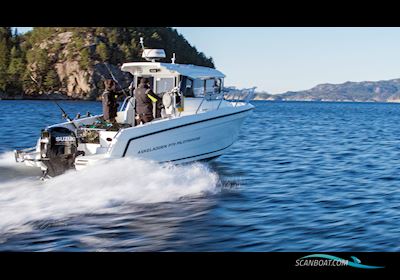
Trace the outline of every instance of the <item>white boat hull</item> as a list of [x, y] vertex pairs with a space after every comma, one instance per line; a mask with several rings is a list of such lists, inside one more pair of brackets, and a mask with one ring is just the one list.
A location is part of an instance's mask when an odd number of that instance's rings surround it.
[[[240, 128], [244, 120], [255, 107], [248, 103], [238, 103], [237, 106], [225, 101], [221, 104], [218, 100], [206, 102], [202, 111], [198, 113], [188, 106], [186, 110], [181, 115], [158, 119], [143, 125], [123, 128], [118, 131], [99, 130], [100, 144], [80, 143], [77, 148], [83, 153], [75, 158], [74, 167], [79, 170], [105, 159], [115, 159], [128, 157], [151, 160], [161, 163], [167, 162], [178, 163], [183, 163], [214, 158], [224, 154], [236, 140], [239, 134]], [[40, 155], [40, 138], [36, 147], [26, 151], [16, 151], [16, 161], [24, 161], [27, 165], [40, 167], [43, 171], [48, 170]], [[74, 125], [70, 122], [54, 125], [54, 127], [65, 127], [72, 131], [79, 125], [93, 122], [99, 116], [95, 116], [74, 121]], [[194, 108], [199, 107], [195, 104]]]
[[181, 163], [211, 158], [219, 156], [227, 150], [234, 142], [237, 139], [242, 123], [252, 108], [252, 104], [247, 107], [239, 111], [215, 111], [220, 114], [207, 113], [203, 113], [202, 119], [194, 121], [192, 116], [183, 117], [175, 120], [176, 122], [169, 121], [168, 123], [162, 122], [150, 125], [149, 129], [140, 134], [129, 137], [127, 131], [120, 137], [116, 137], [116, 142], [109, 156], [114, 158], [125, 157], [133, 157], [153, 160], [159, 162], [170, 162]]

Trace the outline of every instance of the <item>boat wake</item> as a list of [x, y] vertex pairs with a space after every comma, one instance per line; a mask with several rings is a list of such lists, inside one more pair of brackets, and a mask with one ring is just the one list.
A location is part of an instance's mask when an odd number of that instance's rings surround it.
[[13, 153], [9, 152], [0, 155], [0, 234], [12, 232], [18, 233], [31, 230], [32, 223], [36, 221], [65, 219], [80, 214], [114, 212], [118, 206], [134, 203], [154, 203], [175, 201], [182, 198], [203, 195], [216, 192], [219, 180], [218, 176], [203, 164], [197, 163], [182, 166], [168, 165], [161, 165], [154, 162], [128, 158], [108, 161], [91, 166], [79, 172], [71, 170], [64, 174], [46, 181], [39, 181], [40, 173], [36, 168], [25, 167], [14, 162]]

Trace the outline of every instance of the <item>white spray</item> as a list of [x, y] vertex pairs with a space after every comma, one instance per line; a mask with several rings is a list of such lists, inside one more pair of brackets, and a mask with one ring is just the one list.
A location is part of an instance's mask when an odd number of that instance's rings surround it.
[[[62, 175], [43, 182], [38, 179], [40, 175], [35, 173], [30, 169], [19, 167], [13, 162], [12, 153], [0, 154], [0, 234], [12, 231], [25, 231], [28, 224], [33, 221], [60, 219], [75, 215], [87, 213], [94, 213], [108, 211], [112, 212], [116, 205], [131, 203], [152, 203], [174, 201], [183, 197], [200, 195], [217, 192], [218, 176], [209, 170], [205, 165], [198, 163], [182, 166], [166, 165], [162, 166], [153, 162], [127, 158], [110, 161], [89, 167], [79, 172], [72, 170]], [[28, 170], [32, 173], [24, 172]]]

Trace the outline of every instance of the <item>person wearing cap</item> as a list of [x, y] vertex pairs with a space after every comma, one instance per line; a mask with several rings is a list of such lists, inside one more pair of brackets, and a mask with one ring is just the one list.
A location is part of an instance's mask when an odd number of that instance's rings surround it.
[[142, 78], [138, 86], [134, 91], [134, 95], [136, 100], [136, 110], [135, 125], [139, 125], [141, 123], [145, 123], [150, 122], [154, 119], [153, 112], [153, 103], [156, 103], [157, 101], [161, 101], [161, 98], [156, 95], [150, 88], [149, 84], [149, 80], [146, 78]]

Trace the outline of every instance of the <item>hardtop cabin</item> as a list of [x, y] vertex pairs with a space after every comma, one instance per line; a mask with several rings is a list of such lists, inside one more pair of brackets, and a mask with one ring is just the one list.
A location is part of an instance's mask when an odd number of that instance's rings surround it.
[[170, 63], [152, 62], [132, 62], [130, 63], [124, 63], [121, 68], [122, 71], [131, 73], [134, 77], [134, 86], [136, 88], [141, 78], [145, 77], [149, 79], [153, 91], [157, 94], [159, 94], [170, 91], [177, 87], [182, 94], [186, 97], [203, 97], [208, 94], [210, 95], [222, 92], [224, 75], [223, 73], [215, 69], [207, 67], [192, 65]]

